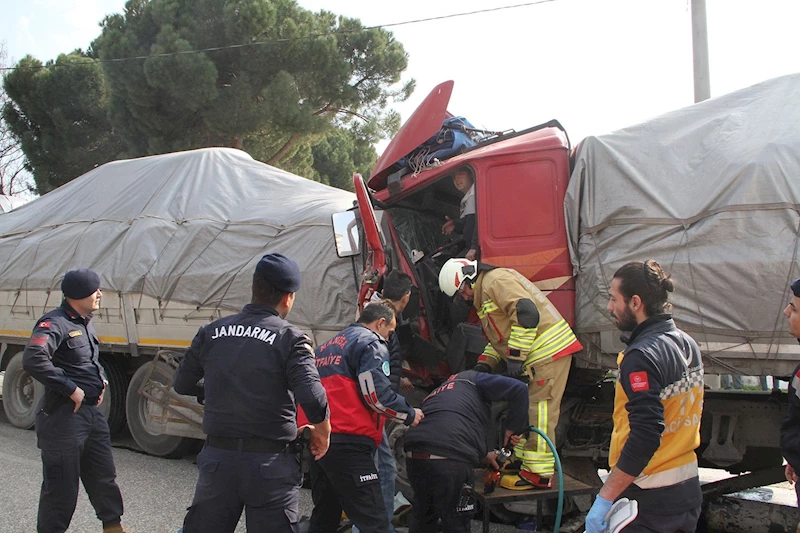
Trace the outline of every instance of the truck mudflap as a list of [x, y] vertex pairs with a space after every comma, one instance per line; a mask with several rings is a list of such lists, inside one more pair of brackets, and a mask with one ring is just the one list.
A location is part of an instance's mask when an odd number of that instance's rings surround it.
[[154, 434], [161, 434], [205, 440], [206, 435], [202, 432], [203, 407], [195, 398], [178, 394], [173, 390], [173, 380], [182, 355], [168, 350], [160, 350], [149, 369], [143, 382], [139, 388], [138, 393], [148, 400], [145, 415], [145, 429]]

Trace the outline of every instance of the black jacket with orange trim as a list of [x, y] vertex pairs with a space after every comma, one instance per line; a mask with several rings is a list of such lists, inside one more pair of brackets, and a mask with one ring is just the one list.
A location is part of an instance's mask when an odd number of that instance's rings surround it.
[[702, 500], [699, 482], [695, 450], [700, 443], [700, 427], [703, 399], [703, 368], [699, 347], [691, 337], [676, 327], [670, 314], [652, 316], [636, 327], [627, 341], [628, 347], [619, 357], [619, 373], [615, 397], [614, 428], [609, 455], [609, 464], [636, 478], [624, 495], [639, 500], [640, 510], [658, 513], [687, 511], [700, 505]]

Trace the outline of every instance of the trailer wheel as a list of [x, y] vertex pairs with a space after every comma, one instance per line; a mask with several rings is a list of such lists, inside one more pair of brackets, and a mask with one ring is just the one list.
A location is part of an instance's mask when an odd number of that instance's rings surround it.
[[101, 356], [100, 361], [104, 369], [109, 382], [104, 394], [103, 402], [99, 407], [100, 412], [107, 418], [110, 432], [113, 435], [118, 433], [125, 427], [126, 423], [125, 402], [127, 393], [128, 379], [123, 367], [121, 363], [115, 358], [108, 356]]
[[23, 352], [18, 352], [9, 362], [5, 371], [3, 383], [3, 405], [5, 413], [12, 425], [25, 429], [33, 428], [35, 422], [36, 408], [39, 401], [44, 395], [45, 389], [43, 385], [34, 379], [28, 372], [23, 369]]
[[193, 439], [168, 435], [152, 433], [146, 429], [146, 422], [145, 415], [147, 411], [149, 400], [139, 394], [139, 389], [144, 382], [147, 374], [154, 363], [150, 362], [139, 368], [133, 376], [128, 387], [126, 407], [128, 426], [132, 436], [138, 445], [147, 453], [155, 456], [171, 458], [181, 457], [186, 454], [193, 444]]

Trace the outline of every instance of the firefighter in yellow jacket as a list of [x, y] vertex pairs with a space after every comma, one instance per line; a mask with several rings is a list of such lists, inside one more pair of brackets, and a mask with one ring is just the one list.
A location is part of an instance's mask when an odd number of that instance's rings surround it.
[[[461, 258], [452, 258], [444, 264], [439, 275], [440, 290], [452, 297], [457, 291], [467, 302], [472, 300], [488, 342], [474, 370], [490, 372], [504, 359], [507, 364], [509, 376], [521, 378], [528, 383], [530, 404], [529, 419], [531, 424], [545, 431], [553, 443], [561, 405], [573, 354], [582, 348], [574, 333], [555, 307], [533, 283], [513, 269], [499, 268]], [[554, 457], [543, 437], [532, 435], [528, 440], [523, 439], [515, 448], [515, 456], [522, 462], [519, 473], [502, 476], [501, 486], [514, 490], [551, 487], [554, 470]]]

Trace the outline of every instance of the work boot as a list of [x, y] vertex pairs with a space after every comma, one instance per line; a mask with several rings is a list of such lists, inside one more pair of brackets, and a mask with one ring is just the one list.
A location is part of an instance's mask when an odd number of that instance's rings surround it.
[[111, 525], [104, 525], [103, 529], [103, 533], [133, 533], [128, 529], [125, 528], [119, 523]]
[[500, 483], [502, 487], [511, 490], [548, 489], [552, 487], [552, 479], [544, 477], [523, 469], [516, 475], [504, 475], [501, 479]]

